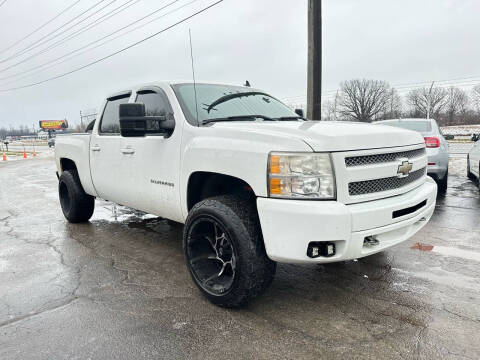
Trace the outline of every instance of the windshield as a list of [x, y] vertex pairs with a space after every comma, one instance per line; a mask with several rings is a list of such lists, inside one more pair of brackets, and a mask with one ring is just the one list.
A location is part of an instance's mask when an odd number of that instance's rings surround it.
[[[202, 84], [196, 84], [196, 88], [198, 107], [198, 121], [197, 123], [195, 93], [193, 84], [178, 84], [172, 86], [183, 110], [189, 122], [194, 125], [200, 124], [206, 120], [232, 117], [231, 122], [237, 116], [255, 115], [263, 117], [276, 119], [281, 118], [290, 118], [295, 119], [299, 116], [284, 104], [267, 94], [256, 92], [244, 87], [224, 85]], [[227, 95], [246, 92], [244, 93], [251, 93], [247, 96], [231, 97], [224, 98], [221, 102], [211, 106], [216, 101]]]
[[423, 133], [431, 132], [432, 129], [431, 124], [429, 121], [413, 121], [410, 120], [406, 121], [391, 121], [379, 123], [382, 125], [386, 125], [407, 129], [412, 130]]

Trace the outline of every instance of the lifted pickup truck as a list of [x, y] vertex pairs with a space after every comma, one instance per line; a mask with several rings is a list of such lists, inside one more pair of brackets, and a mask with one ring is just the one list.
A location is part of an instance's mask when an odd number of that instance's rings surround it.
[[166, 83], [162, 82], [132, 88], [109, 96], [103, 103], [100, 116], [85, 134], [58, 136], [55, 152], [58, 171], [60, 205], [69, 222], [87, 222], [94, 212], [94, 198], [98, 197], [184, 224], [183, 247], [187, 267], [194, 282], [205, 296], [218, 306], [233, 307], [243, 305], [266, 289], [273, 280], [277, 262], [298, 263], [329, 263], [364, 257], [381, 251], [407, 240], [427, 223], [435, 208], [437, 188], [435, 182], [426, 176], [427, 158], [424, 139], [420, 134], [403, 129], [357, 123], [308, 121], [275, 98], [262, 91], [246, 87], [201, 83]]

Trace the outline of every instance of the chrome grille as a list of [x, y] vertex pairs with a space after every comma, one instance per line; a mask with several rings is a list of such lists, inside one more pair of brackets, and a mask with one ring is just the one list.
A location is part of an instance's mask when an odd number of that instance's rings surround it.
[[361, 181], [348, 183], [348, 187], [350, 196], [368, 194], [391, 190], [403, 187], [418, 180], [424, 176], [426, 171], [425, 167], [418, 170], [411, 172], [408, 177], [400, 178], [396, 177], [396, 176], [371, 180]]
[[426, 152], [425, 148], [421, 148], [408, 151], [397, 152], [391, 153], [378, 154], [359, 156], [345, 157], [345, 163], [347, 167], [366, 165], [377, 164], [382, 163], [393, 162], [400, 158], [406, 158], [411, 159], [423, 156]]

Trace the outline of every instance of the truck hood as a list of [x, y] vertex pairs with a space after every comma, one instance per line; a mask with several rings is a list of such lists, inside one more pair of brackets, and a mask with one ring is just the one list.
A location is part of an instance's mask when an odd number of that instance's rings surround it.
[[329, 121], [308, 121], [304, 122], [296, 121], [272, 122], [261, 121], [255, 122], [224, 122], [214, 123], [213, 126], [217, 128], [228, 129], [251, 132], [258, 134], [263, 133], [270, 136], [296, 138], [305, 142], [316, 152], [327, 151], [341, 151], [360, 150], [411, 145], [424, 143], [424, 139], [420, 134], [413, 131], [387, 126], [375, 125], [353, 122]]

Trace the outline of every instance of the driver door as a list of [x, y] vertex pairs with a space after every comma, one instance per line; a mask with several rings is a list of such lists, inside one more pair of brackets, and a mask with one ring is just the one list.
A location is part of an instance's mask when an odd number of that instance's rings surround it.
[[[126, 199], [125, 205], [150, 213], [176, 221], [183, 221], [180, 203], [179, 180], [181, 137], [181, 127], [177, 123], [172, 133], [149, 134], [143, 137], [122, 137], [120, 150], [122, 154], [119, 170], [119, 178], [126, 182], [128, 191], [125, 195]], [[137, 91], [135, 102], [144, 103], [147, 116], [156, 116], [163, 115], [170, 119], [174, 118], [172, 107], [164, 90], [158, 87], [146, 87]]]

